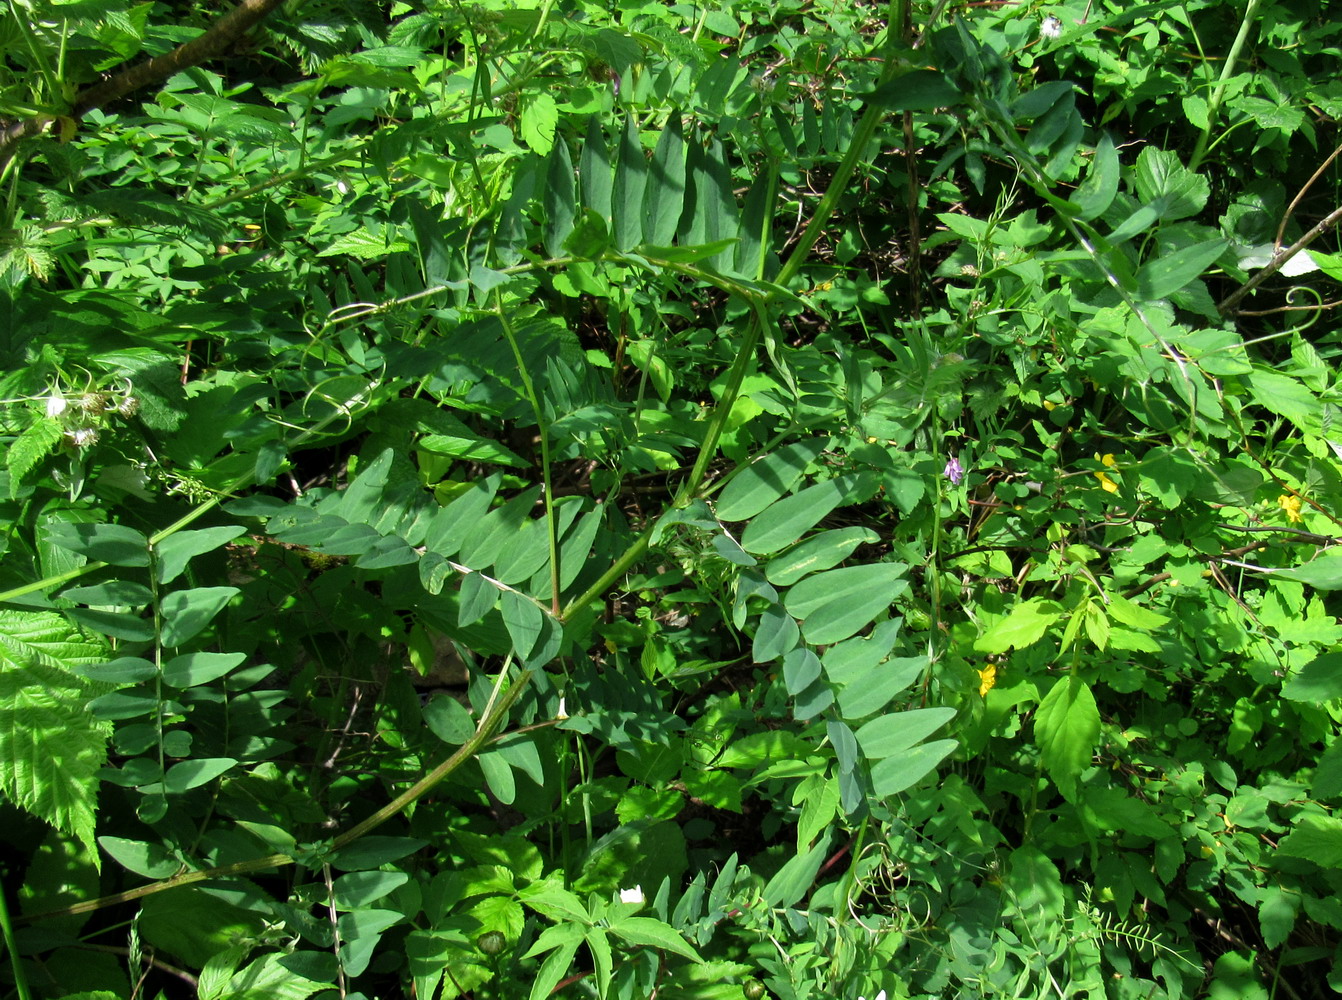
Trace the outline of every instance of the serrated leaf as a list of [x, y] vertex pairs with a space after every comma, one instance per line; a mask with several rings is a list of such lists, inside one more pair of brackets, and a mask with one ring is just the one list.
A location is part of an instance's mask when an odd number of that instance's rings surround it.
[[55, 420], [40, 417], [35, 419], [9, 444], [6, 456], [6, 466], [11, 476], [10, 487], [11, 496], [16, 496], [25, 476], [51, 452], [61, 440], [63, 432], [61, 424]]
[[1342, 698], [1342, 653], [1327, 653], [1313, 659], [1288, 677], [1281, 689], [1282, 696], [1293, 701], [1310, 702], [1321, 704]]
[[1097, 705], [1089, 686], [1074, 676], [1070, 675], [1057, 681], [1041, 702], [1035, 716], [1034, 734], [1043, 765], [1068, 800], [1074, 797], [1077, 778], [1089, 764], [1100, 730], [1100, 719]]
[[1004, 653], [1012, 648], [1025, 648], [1038, 641], [1059, 618], [1062, 613], [1061, 607], [1054, 602], [1039, 598], [1033, 598], [1015, 606], [1006, 618], [993, 625], [975, 641], [974, 647], [977, 651], [992, 654]]
[[1278, 853], [1306, 859], [1325, 868], [1342, 868], [1342, 819], [1313, 813], [1309, 813], [1300, 817], [1288, 835], [1281, 840], [1278, 846]]
[[544, 91], [532, 95], [523, 108], [520, 121], [520, 130], [523, 141], [538, 155], [545, 156], [550, 153], [555, 140], [555, 133], [558, 116], [557, 106], [552, 96]]
[[697, 962], [702, 961], [696, 950], [671, 926], [658, 919], [647, 917], [630, 916], [610, 922], [609, 931], [630, 944], [651, 947], [677, 954]]
[[84, 707], [97, 688], [73, 670], [106, 661], [106, 647], [80, 632], [61, 615], [47, 612], [21, 612], [0, 609], [0, 787], [14, 804], [63, 831], [70, 832], [94, 852], [96, 776], [105, 761], [109, 727], [95, 720]]

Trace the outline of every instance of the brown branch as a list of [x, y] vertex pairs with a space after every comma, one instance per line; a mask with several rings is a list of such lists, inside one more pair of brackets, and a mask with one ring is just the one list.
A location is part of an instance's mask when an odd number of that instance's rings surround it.
[[[152, 58], [85, 89], [75, 96], [69, 116], [77, 119], [89, 111], [100, 108], [141, 88], [164, 81], [177, 73], [222, 54], [243, 35], [282, 4], [285, 0], [241, 0], [238, 6], [216, 21], [200, 35], [163, 55]], [[56, 119], [51, 116], [41, 115], [19, 121], [0, 123], [0, 173], [4, 170], [23, 139], [39, 134]]]
[[1338, 208], [1325, 218], [1287, 249], [1275, 255], [1272, 261], [1238, 289], [1217, 305], [1218, 312], [1223, 316], [1233, 313], [1238, 303], [1268, 278], [1275, 274], [1290, 259], [1342, 219], [1342, 208]]

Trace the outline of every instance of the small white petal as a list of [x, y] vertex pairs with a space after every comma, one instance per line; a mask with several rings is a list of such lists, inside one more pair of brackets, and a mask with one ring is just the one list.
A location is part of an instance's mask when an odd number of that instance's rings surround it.
[[54, 418], [59, 416], [64, 413], [68, 406], [66, 399], [62, 395], [56, 394], [47, 398], [45, 404], [45, 410], [47, 417]]
[[645, 899], [641, 886], [637, 885], [630, 889], [624, 889], [620, 890], [620, 901], [623, 903], [634, 903], [639, 904], [643, 903]]

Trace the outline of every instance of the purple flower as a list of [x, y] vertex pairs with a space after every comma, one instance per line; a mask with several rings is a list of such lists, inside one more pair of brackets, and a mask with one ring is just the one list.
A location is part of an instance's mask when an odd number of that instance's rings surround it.
[[964, 476], [964, 470], [957, 457], [951, 457], [947, 462], [943, 471], [943, 476], [949, 480], [953, 486], [958, 486], [961, 482]]

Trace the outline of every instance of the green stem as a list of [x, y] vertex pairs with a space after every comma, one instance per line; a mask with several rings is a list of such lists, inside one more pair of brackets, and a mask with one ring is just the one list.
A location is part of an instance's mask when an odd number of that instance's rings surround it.
[[512, 326], [507, 317], [500, 294], [496, 289], [495, 296], [496, 310], [506, 338], [514, 356], [525, 391], [538, 424], [540, 441], [544, 499], [550, 562], [551, 603], [553, 614], [558, 615], [560, 611], [560, 571], [556, 521], [553, 503], [554, 498], [549, 439], [549, 426]]
[[[498, 728], [530, 680], [530, 671], [523, 671], [494, 707], [483, 715], [473, 736], [445, 761], [391, 802], [335, 839], [330, 849], [339, 851], [397, 814], [416, 801], [479, 752], [488, 743], [492, 741]], [[279, 868], [295, 863], [298, 859], [291, 855], [280, 853], [180, 875], [123, 892], [74, 904], [65, 908], [22, 917], [24, 923], [94, 911], [175, 888], [215, 879], [228, 878]]]
[[1189, 171], [1196, 171], [1207, 151], [1212, 127], [1217, 117], [1230, 80], [1234, 74], [1241, 54], [1245, 46], [1254, 23], [1254, 17], [1262, 0], [1247, 0], [1239, 31], [1225, 60], [1217, 85], [1208, 102], [1207, 113], [1207, 123], [1202, 130], [1188, 165]]
[[4, 891], [0, 888], [0, 931], [2, 931], [6, 950], [11, 960], [11, 968], [14, 976], [16, 992], [20, 1000], [31, 1000], [32, 995], [28, 986], [20, 954], [17, 949]]

